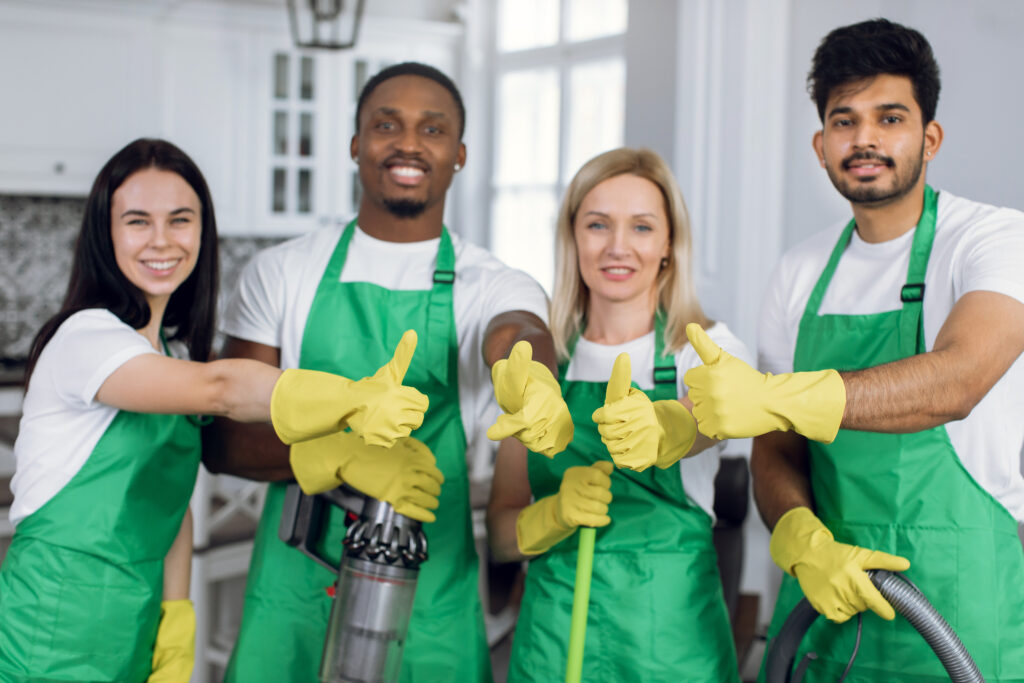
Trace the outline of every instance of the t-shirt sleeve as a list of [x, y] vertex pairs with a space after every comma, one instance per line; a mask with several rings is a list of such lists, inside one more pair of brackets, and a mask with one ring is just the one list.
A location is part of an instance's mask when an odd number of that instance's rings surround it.
[[519, 310], [527, 311], [536, 315], [547, 324], [548, 318], [548, 300], [543, 288], [531, 277], [523, 271], [505, 267], [487, 274], [487, 285], [482, 292], [480, 306], [482, 324], [486, 326], [494, 317], [502, 313]]
[[954, 268], [955, 288], [958, 297], [972, 291], [991, 291], [1004, 294], [1024, 303], [1024, 230], [1024, 214], [1010, 209], [1001, 209], [970, 231], [964, 240], [957, 256], [958, 262]]
[[276, 250], [267, 250], [257, 254], [244, 268], [229, 299], [221, 326], [222, 331], [227, 335], [277, 348], [281, 348], [281, 328], [286, 294], [282, 260], [283, 253]]
[[763, 297], [758, 326], [758, 343], [757, 366], [761, 371], [775, 374], [793, 372], [793, 352], [795, 347], [794, 330], [790, 328], [787, 318], [787, 285], [784, 267], [784, 263], [780, 263], [775, 269]]
[[145, 338], [108, 311], [87, 310], [72, 315], [60, 327], [45, 349], [46, 361], [52, 368], [52, 375], [59, 396], [70, 403], [88, 406], [94, 402], [96, 393], [109, 376], [130, 359], [142, 354], [157, 352]]

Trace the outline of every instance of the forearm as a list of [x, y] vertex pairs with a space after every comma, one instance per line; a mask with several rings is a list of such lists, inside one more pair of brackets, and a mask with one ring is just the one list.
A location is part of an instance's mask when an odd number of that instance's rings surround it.
[[753, 439], [751, 464], [754, 498], [762, 519], [769, 529], [773, 529], [780, 517], [792, 508], [803, 506], [815, 509], [809, 478], [807, 442], [801, 435], [790, 432], [772, 432]]
[[489, 544], [493, 556], [496, 561], [502, 563], [521, 561], [528, 558], [519, 551], [517, 539], [516, 525], [519, 513], [522, 511], [523, 507], [506, 507], [488, 506], [486, 518]]
[[532, 359], [546, 365], [554, 376], [558, 377], [557, 359], [550, 331], [543, 321], [534, 314], [524, 311], [512, 311], [497, 315], [490, 321], [485, 332], [482, 352], [487, 366], [491, 367], [497, 361], [507, 357], [513, 346], [520, 341], [528, 341], [532, 347]]
[[192, 527], [193, 521], [190, 507], [186, 512], [178, 533], [165, 558], [163, 585], [163, 601], [185, 599], [189, 598], [193, 531]]
[[218, 418], [203, 429], [203, 463], [210, 472], [217, 474], [229, 474], [259, 481], [283, 481], [293, 479], [293, 474], [289, 462], [289, 448], [281, 442], [269, 424], [245, 424], [222, 418]]
[[264, 363], [247, 359], [223, 359], [207, 363], [210, 376], [208, 383], [212, 394], [210, 401], [213, 407], [207, 414], [225, 417], [242, 422], [270, 422], [270, 401], [274, 386], [282, 374], [282, 370]]

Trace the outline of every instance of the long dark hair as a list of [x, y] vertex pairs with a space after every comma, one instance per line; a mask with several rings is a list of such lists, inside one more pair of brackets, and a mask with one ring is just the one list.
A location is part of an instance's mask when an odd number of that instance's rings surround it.
[[209, 359], [212, 342], [218, 289], [218, 258], [216, 225], [212, 198], [205, 180], [197, 165], [179, 148], [166, 140], [142, 138], [132, 142], [116, 153], [99, 172], [88, 197], [80, 231], [75, 246], [68, 287], [60, 310], [44, 324], [34, 339], [28, 356], [25, 379], [26, 386], [43, 349], [63, 322], [76, 312], [92, 308], [105, 308], [135, 330], [149, 324], [151, 312], [144, 293], [127, 279], [116, 263], [111, 233], [111, 205], [114, 192], [134, 173], [149, 168], [176, 173], [192, 187], [201, 202], [201, 236], [199, 256], [193, 271], [171, 296], [164, 314], [163, 326], [174, 331], [169, 338], [184, 341], [192, 360], [205, 361]]

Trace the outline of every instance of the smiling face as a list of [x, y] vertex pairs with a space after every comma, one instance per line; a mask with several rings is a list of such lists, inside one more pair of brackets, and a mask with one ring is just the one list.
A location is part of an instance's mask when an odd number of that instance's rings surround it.
[[662, 193], [654, 182], [634, 175], [619, 175], [599, 183], [585, 195], [576, 214], [573, 227], [581, 277], [588, 288], [591, 302], [635, 302], [652, 307], [656, 300], [657, 280], [662, 260], [670, 255], [670, 226]]
[[866, 80], [855, 82], [834, 90], [826, 104], [823, 130], [816, 133], [813, 140], [814, 149], [834, 186], [850, 203], [883, 206], [899, 200], [924, 183], [923, 164], [934, 156], [941, 141], [941, 130], [935, 122], [923, 123], [921, 110], [915, 99], [911, 80], [903, 76], [884, 74]]
[[147, 167], [131, 175], [114, 191], [111, 202], [111, 233], [116, 263], [127, 279], [144, 293], [150, 306], [163, 305], [193, 271], [199, 255], [201, 234], [201, 202], [192, 187], [177, 173]]
[[414, 218], [425, 212], [435, 211], [439, 220], [443, 212], [444, 200], [457, 164], [460, 168], [465, 162], [465, 146], [459, 141], [460, 121], [458, 109], [453, 97], [445, 87], [428, 78], [412, 75], [400, 75], [381, 82], [368, 96], [360, 114], [359, 131], [351, 141], [351, 155], [358, 162], [360, 179], [363, 187], [362, 214], [366, 208], [379, 208], [398, 218]]

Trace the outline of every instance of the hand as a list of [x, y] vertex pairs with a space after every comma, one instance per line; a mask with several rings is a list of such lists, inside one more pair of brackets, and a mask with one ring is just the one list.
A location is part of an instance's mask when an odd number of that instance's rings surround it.
[[690, 323], [686, 329], [688, 338], [704, 364], [687, 372], [683, 379], [690, 388], [689, 396], [694, 405], [693, 414], [702, 433], [716, 439], [754, 437], [773, 431], [795, 431], [809, 439], [830, 444], [837, 435], [846, 405], [845, 385], [836, 370], [790, 373], [777, 375], [763, 374], [721, 349], [697, 323]]
[[188, 683], [194, 664], [196, 619], [194, 609], [190, 600], [183, 599], [161, 602], [161, 617], [154, 647], [151, 675], [147, 678], [147, 683]]
[[520, 341], [512, 348], [509, 358], [497, 361], [492, 368], [492, 380], [498, 404], [504, 412], [487, 431], [488, 438], [497, 441], [513, 435], [530, 450], [551, 457], [564, 450], [572, 439], [574, 430], [572, 419], [561, 393], [561, 388], [548, 368], [540, 363], [532, 360], [532, 348], [528, 341]]
[[664, 469], [688, 454], [694, 443], [697, 431], [695, 419], [682, 404], [674, 400], [651, 401], [645, 393], [631, 386], [630, 358], [626, 352], [617, 357], [607, 386], [605, 406], [594, 411], [592, 417], [611, 456], [617, 466], [641, 472], [653, 464]]
[[367, 495], [391, 504], [399, 514], [424, 522], [434, 522], [436, 516], [430, 511], [438, 508], [443, 475], [436, 466], [436, 459], [427, 446], [413, 437], [400, 438], [391, 448], [368, 445], [352, 432], [339, 432], [327, 436], [291, 445], [290, 459], [292, 470], [304, 492], [311, 495], [332, 489], [344, 483]]
[[427, 397], [416, 389], [401, 385], [417, 344], [416, 332], [410, 329], [402, 337], [391, 360], [370, 377], [355, 381], [325, 372], [295, 369], [286, 370], [275, 384], [271, 400], [271, 421], [282, 443], [289, 444], [326, 435], [350, 427], [370, 445], [391, 446], [397, 439], [405, 437], [421, 425], [429, 402]]
[[520, 552], [526, 555], [534, 555], [545, 552], [558, 542], [569, 536], [580, 526], [601, 527], [609, 524], [608, 505], [612, 500], [610, 475], [614, 468], [613, 462], [599, 461], [589, 466], [570, 467], [564, 473], [558, 493], [544, 498], [524, 508], [517, 517], [517, 542]]
[[777, 523], [770, 540], [770, 552], [774, 561], [785, 571], [797, 579], [807, 599], [817, 611], [836, 623], [844, 622], [857, 613], [870, 609], [883, 619], [893, 620], [895, 611], [872, 583], [866, 569], [883, 569], [902, 572], [910, 567], [909, 559], [834, 541], [832, 534], [807, 507], [797, 507], [784, 514]]

